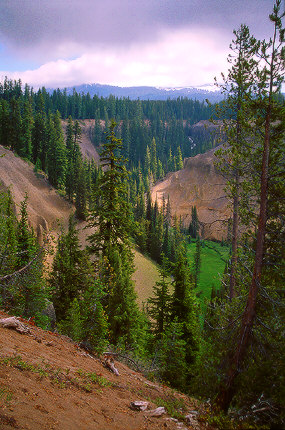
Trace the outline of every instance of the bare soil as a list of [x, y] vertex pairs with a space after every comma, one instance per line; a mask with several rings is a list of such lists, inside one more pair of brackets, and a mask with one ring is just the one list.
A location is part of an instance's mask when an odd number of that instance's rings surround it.
[[28, 163], [17, 156], [12, 151], [0, 146], [0, 156], [5, 155], [0, 158], [0, 179], [4, 188], [10, 188], [16, 207], [16, 213], [19, 214], [20, 208], [20, 202], [24, 200], [26, 192], [28, 196], [28, 204], [27, 209], [29, 216], [29, 220], [39, 237], [45, 231], [57, 230], [58, 226], [58, 221], [62, 222], [66, 224], [70, 213], [73, 209], [72, 205], [60, 196], [53, 187], [51, 187], [44, 174], [34, 174], [33, 165]]
[[[83, 157], [89, 159], [89, 160], [94, 159], [98, 164], [100, 159], [100, 158], [98, 153], [91, 140], [92, 132], [94, 128], [95, 124], [95, 120], [93, 119], [87, 119], [83, 120], [79, 120], [79, 122], [81, 129], [81, 133], [82, 133], [80, 141], [80, 146]], [[62, 125], [64, 133], [66, 132], [67, 120], [62, 120]]]
[[[174, 422], [168, 414], [159, 418], [149, 416], [149, 410], [162, 406], [161, 402], [166, 401], [173, 403], [179, 401], [183, 406], [182, 415], [198, 409], [198, 402], [159, 383], [149, 381], [140, 373], [131, 369], [120, 362], [114, 361], [120, 375], [118, 377], [103, 366], [104, 360], [89, 354], [68, 338], [29, 325], [31, 334], [21, 334], [13, 330], [0, 327], [0, 429], [49, 430], [108, 430], [179, 429], [194, 428], [181, 420]], [[137, 400], [149, 401], [148, 410], [144, 412], [135, 411], [130, 408], [130, 403]], [[195, 429], [211, 428], [197, 421]], [[7, 316], [4, 312], [0, 311], [0, 319]]]

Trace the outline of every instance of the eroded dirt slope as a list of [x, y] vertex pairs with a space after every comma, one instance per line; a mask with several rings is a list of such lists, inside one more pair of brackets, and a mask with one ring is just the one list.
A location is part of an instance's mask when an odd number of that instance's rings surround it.
[[69, 215], [73, 209], [71, 204], [64, 199], [56, 192], [54, 188], [50, 186], [44, 175], [36, 175], [33, 170], [33, 165], [28, 163], [16, 156], [12, 151], [0, 146], [0, 157], [3, 153], [4, 156], [0, 158], [0, 180], [5, 188], [10, 188], [16, 206], [16, 210], [19, 215], [20, 202], [23, 201], [26, 193], [28, 194], [28, 208], [29, 220], [37, 233], [38, 237], [41, 238], [43, 231], [51, 231], [57, 229], [58, 221], [62, 222], [66, 225]]
[[[82, 133], [80, 141], [80, 146], [82, 153], [83, 157], [90, 159], [94, 159], [98, 164], [100, 158], [98, 153], [91, 141], [92, 129], [94, 129], [95, 124], [95, 120], [90, 119], [86, 119], [84, 120], [79, 120], [79, 122], [81, 129], [81, 133]], [[62, 123], [63, 131], [66, 132], [67, 120], [62, 120]]]
[[158, 203], [161, 207], [163, 196], [167, 199], [169, 195], [172, 216], [176, 215], [182, 218], [184, 225], [188, 227], [191, 220], [191, 210], [192, 206], [196, 206], [199, 220], [201, 224], [201, 231], [202, 237], [210, 239], [221, 239], [226, 237], [227, 233], [226, 223], [222, 222], [230, 217], [230, 210], [228, 206], [228, 200], [224, 192], [225, 180], [217, 171], [214, 165], [214, 156], [215, 148], [203, 154], [200, 154], [190, 158], [185, 159], [183, 169], [173, 173], [169, 173], [165, 179], [155, 185], [152, 189], [152, 197], [153, 201], [158, 200]]
[[[103, 366], [103, 360], [90, 355], [70, 340], [52, 333], [30, 326], [31, 333], [27, 335], [0, 326], [0, 430], [12, 429], [35, 430], [121, 430], [206, 428], [206, 425], [196, 419], [188, 426], [180, 417], [178, 422], [170, 419], [170, 415], [166, 414], [159, 418], [150, 416], [149, 412], [140, 412], [130, 409], [130, 403], [137, 400], [149, 402], [148, 411], [163, 405], [163, 401], [176, 406], [177, 411], [181, 407], [181, 416], [185, 416], [192, 410], [192, 416], [198, 416], [193, 412], [198, 410], [198, 402], [157, 383], [149, 381], [140, 373], [115, 360], [115, 364], [119, 372], [118, 377]], [[0, 310], [0, 319], [7, 316]]]

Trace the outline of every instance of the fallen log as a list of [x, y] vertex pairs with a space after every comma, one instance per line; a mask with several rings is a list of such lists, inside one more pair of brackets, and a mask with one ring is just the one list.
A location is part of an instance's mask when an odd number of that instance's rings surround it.
[[2, 326], [4, 328], [14, 329], [20, 333], [23, 334], [30, 334], [31, 332], [29, 328], [24, 324], [19, 321], [16, 317], [8, 317], [10, 318], [5, 318], [0, 320], [0, 326]]
[[149, 416], [154, 417], [160, 417], [165, 414], [166, 414], [166, 411], [164, 407], [159, 407], [157, 408], [146, 412]]

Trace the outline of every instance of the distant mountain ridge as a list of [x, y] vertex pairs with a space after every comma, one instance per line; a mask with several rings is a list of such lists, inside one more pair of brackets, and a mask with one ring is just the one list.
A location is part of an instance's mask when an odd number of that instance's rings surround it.
[[[197, 87], [162, 88], [158, 87], [144, 86], [120, 87], [119, 86], [105, 85], [96, 83], [92, 84], [83, 84], [66, 88], [67, 95], [72, 95], [74, 88], [78, 94], [85, 94], [89, 93], [92, 98], [95, 94], [99, 97], [108, 97], [112, 95], [119, 98], [128, 98], [131, 100], [141, 99], [142, 100], [159, 100], [176, 99], [179, 97], [186, 97], [190, 99], [195, 99], [199, 101], [203, 101], [207, 99], [212, 103], [221, 101], [223, 97], [222, 93], [213, 86], [215, 85], [204, 85]], [[55, 89], [48, 89], [47, 92], [52, 93]]]

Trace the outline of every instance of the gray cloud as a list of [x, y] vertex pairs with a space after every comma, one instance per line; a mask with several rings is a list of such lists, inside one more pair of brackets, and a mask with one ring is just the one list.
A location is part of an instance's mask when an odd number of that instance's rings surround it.
[[51, 59], [59, 57], [59, 46], [70, 44], [75, 46], [69, 49], [66, 55], [78, 55], [80, 50], [84, 47], [101, 46], [119, 46], [123, 47], [156, 39], [162, 30], [172, 30], [182, 28], [215, 28], [219, 31], [228, 33], [234, 28], [238, 27], [241, 22], [249, 25], [253, 33], [257, 32], [257, 37], [267, 37], [270, 27], [267, 17], [271, 10], [271, 1], [263, 0], [107, 0], [1, 0], [0, 7], [0, 34], [2, 38], [14, 52], [38, 56]]

